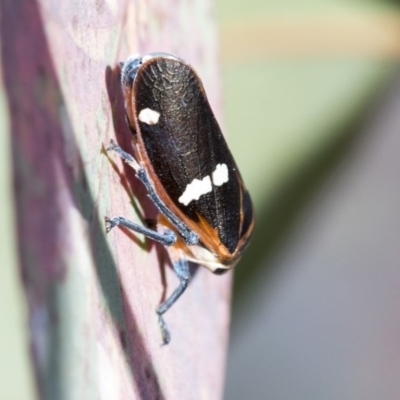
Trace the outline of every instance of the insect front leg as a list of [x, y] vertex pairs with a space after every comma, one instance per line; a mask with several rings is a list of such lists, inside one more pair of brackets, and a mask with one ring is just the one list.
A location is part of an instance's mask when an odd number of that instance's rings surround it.
[[169, 209], [157, 194], [149, 178], [145, 169], [136, 161], [132, 155], [126, 152], [111, 139], [110, 144], [106, 151], [112, 150], [117, 152], [125, 162], [127, 162], [136, 172], [138, 178], [145, 186], [148, 192], [148, 195], [162, 214], [176, 227], [180, 234], [188, 245], [194, 245], [198, 243], [199, 239], [198, 235], [194, 232], [178, 217]]
[[118, 153], [120, 157], [138, 173], [138, 171], [142, 168], [132, 155], [126, 152], [112, 139], [110, 141], [110, 145], [106, 150], [106, 151], [110, 151], [112, 150]]
[[186, 289], [189, 283], [190, 279], [190, 274], [187, 260], [183, 258], [173, 264], [174, 271], [179, 279], [179, 285], [169, 297], [163, 303], [158, 306], [156, 311], [158, 315], [158, 319], [162, 334], [163, 344], [164, 346], [170, 342], [170, 334], [164, 319], [163, 315], [178, 299], [183, 293]]

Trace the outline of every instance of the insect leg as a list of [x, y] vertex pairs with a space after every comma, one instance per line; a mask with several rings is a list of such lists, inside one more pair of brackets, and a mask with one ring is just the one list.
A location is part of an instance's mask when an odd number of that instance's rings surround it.
[[150, 180], [145, 169], [135, 160], [133, 156], [121, 149], [122, 148], [111, 139], [110, 144], [106, 151], [112, 150], [116, 151], [121, 157], [125, 161], [135, 170], [138, 178], [145, 186], [148, 192], [148, 195], [158, 209], [177, 229], [188, 245], [194, 245], [198, 243], [199, 239], [198, 235], [194, 232], [179, 218], [170, 210], [160, 198], [155, 191], [153, 185]]
[[157, 307], [156, 311], [158, 315], [158, 319], [159, 325], [161, 329], [163, 341], [164, 346], [170, 342], [170, 334], [166, 324], [164, 320], [163, 315], [178, 299], [183, 293], [186, 289], [188, 285], [190, 280], [190, 276], [188, 264], [187, 260], [183, 258], [173, 264], [174, 271], [178, 277], [180, 282], [178, 287], [174, 291], [164, 302]]
[[126, 152], [112, 139], [110, 141], [110, 146], [105, 150], [110, 151], [112, 150], [117, 152], [123, 160], [133, 168], [136, 172], [137, 173], [141, 168], [141, 167], [137, 161], [136, 161], [132, 155]]
[[116, 226], [121, 225], [129, 229], [142, 234], [147, 237], [153, 240], [161, 243], [166, 246], [171, 246], [176, 242], [177, 238], [175, 233], [169, 229], [165, 230], [164, 234], [161, 234], [153, 230], [137, 224], [121, 216], [118, 216], [111, 219], [105, 216], [106, 228], [107, 233]]

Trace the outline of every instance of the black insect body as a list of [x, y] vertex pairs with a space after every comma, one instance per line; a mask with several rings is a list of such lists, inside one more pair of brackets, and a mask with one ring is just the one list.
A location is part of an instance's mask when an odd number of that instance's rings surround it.
[[122, 67], [121, 81], [128, 123], [135, 136], [136, 159], [112, 142], [108, 150], [114, 150], [135, 169], [137, 176], [146, 187], [150, 197], [160, 211], [158, 223], [165, 228], [163, 233], [138, 225], [122, 217], [106, 218], [107, 231], [118, 225], [122, 225], [169, 247], [174, 269], [180, 281], [178, 288], [157, 309], [164, 345], [170, 341], [170, 336], [162, 315], [169, 309], [185, 290], [190, 279], [188, 261], [200, 264], [217, 274], [231, 269], [238, 261], [251, 236], [254, 224], [252, 204], [237, 167], [208, 102], [202, 83], [192, 67], [174, 55], [163, 53], [152, 53], [142, 57], [137, 55], [130, 58]]

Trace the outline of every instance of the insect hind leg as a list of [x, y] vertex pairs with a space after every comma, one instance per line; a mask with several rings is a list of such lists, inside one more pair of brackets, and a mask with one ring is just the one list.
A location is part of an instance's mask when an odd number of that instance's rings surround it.
[[158, 320], [162, 335], [163, 345], [169, 344], [171, 338], [170, 334], [164, 319], [163, 314], [170, 309], [173, 305], [179, 298], [187, 288], [190, 280], [190, 274], [187, 260], [183, 258], [173, 264], [174, 270], [179, 279], [179, 285], [170, 296], [161, 304], [157, 307], [156, 312], [158, 315]]

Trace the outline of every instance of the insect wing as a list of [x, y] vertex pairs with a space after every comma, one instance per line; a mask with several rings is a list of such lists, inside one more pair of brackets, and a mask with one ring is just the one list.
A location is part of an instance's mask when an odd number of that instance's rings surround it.
[[201, 81], [192, 68], [181, 60], [156, 57], [145, 62], [138, 71], [133, 87], [133, 113], [136, 117], [136, 129], [139, 139], [139, 145], [146, 166], [159, 194], [167, 204], [171, 204], [176, 213], [191, 221], [203, 243], [213, 237], [214, 244], [217, 248], [222, 243], [229, 253], [234, 253], [243, 234], [243, 224], [246, 219], [243, 214], [243, 203], [244, 189], [240, 175], [206, 97]]

